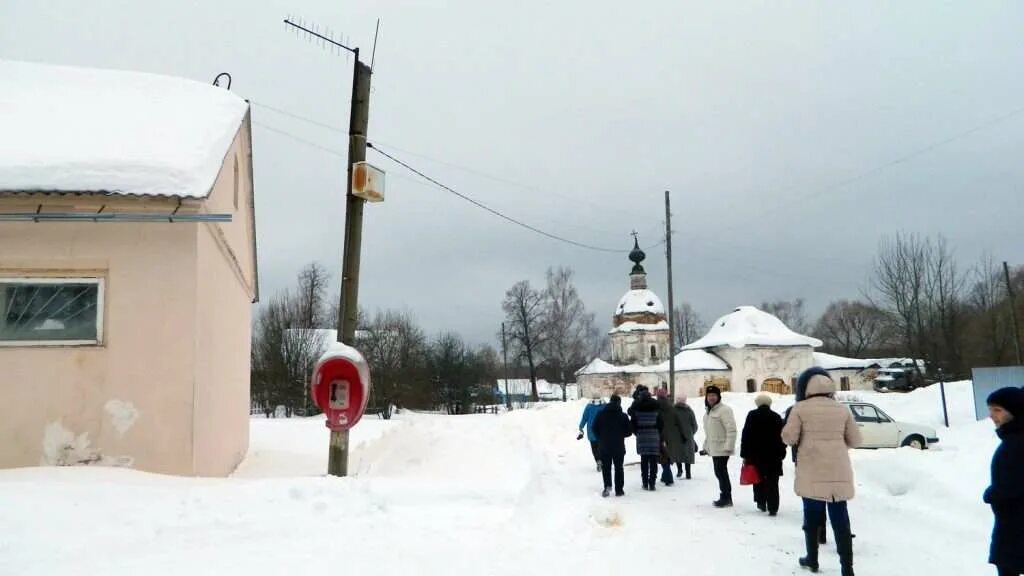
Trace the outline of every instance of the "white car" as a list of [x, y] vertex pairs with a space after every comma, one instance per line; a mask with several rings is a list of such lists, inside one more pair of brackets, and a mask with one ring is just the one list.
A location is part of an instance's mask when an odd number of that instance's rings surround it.
[[926, 449], [932, 444], [939, 442], [936, 430], [930, 427], [895, 421], [880, 409], [872, 404], [861, 402], [843, 402], [851, 411], [857, 424], [861, 431], [863, 439], [862, 448], [897, 448], [907, 446], [922, 450]]

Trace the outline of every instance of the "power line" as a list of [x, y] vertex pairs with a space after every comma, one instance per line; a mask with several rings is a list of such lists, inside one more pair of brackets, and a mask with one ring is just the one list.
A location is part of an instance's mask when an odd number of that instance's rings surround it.
[[342, 152], [319, 144], [303, 138], [281, 129], [276, 128], [259, 122], [253, 122], [253, 124], [270, 131], [284, 136], [303, 144], [316, 148], [333, 155], [345, 158], [347, 158], [347, 154]]
[[280, 108], [265, 104], [261, 102], [251, 101], [254, 105], [291, 118], [303, 122], [343, 134], [348, 135], [348, 130], [341, 127], [330, 124]]
[[[886, 162], [862, 171], [848, 178], [839, 181], [820, 189], [782, 201], [771, 208], [758, 213], [759, 217], [775, 213], [796, 203], [825, 195], [830, 192], [846, 187], [869, 178], [888, 169], [926, 154], [951, 143], [1009, 119], [1024, 112], [1024, 107], [1020, 107], [1009, 112], [993, 118], [975, 126], [917, 149]], [[737, 229], [744, 224], [741, 223], [731, 228], [726, 227], [723, 231], [729, 231]], [[735, 207], [737, 203], [733, 203], [730, 208]]]
[[[511, 223], [551, 239], [585, 249], [596, 251], [612, 253], [626, 253], [630, 250], [614, 249], [595, 246], [568, 239], [540, 229], [503, 213], [488, 206], [466, 195], [459, 192], [437, 180], [427, 175], [391, 154], [380, 149], [368, 142], [367, 146], [380, 154], [441, 189], [446, 191], [494, 215]], [[660, 242], [647, 248], [653, 248], [661, 244]]]

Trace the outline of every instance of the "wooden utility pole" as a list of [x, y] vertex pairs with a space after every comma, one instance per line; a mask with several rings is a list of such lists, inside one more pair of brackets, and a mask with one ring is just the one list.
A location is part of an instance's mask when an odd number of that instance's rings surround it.
[[506, 334], [504, 321], [501, 325], [502, 335], [502, 346], [504, 373], [504, 382], [506, 406], [507, 411], [511, 411], [512, 407], [511, 400], [509, 393], [509, 380], [508, 371], [507, 348]]
[[[343, 49], [353, 54], [354, 60], [350, 113], [344, 242], [339, 313], [337, 323], [338, 341], [354, 348], [358, 314], [358, 290], [360, 263], [362, 223], [365, 200], [353, 195], [353, 173], [355, 163], [365, 161], [366, 157], [370, 86], [372, 67], [361, 62], [359, 58], [360, 50], [345, 45], [315, 30], [285, 19], [284, 23], [326, 46]], [[330, 440], [328, 474], [334, 476], [346, 476], [348, 466], [349, 430], [332, 430]], [[375, 56], [376, 32], [373, 51]], [[376, 27], [379, 34], [379, 19]]]
[[675, 402], [675, 319], [673, 285], [672, 261], [671, 226], [670, 192], [666, 190], [665, 195], [666, 227], [666, 246], [667, 266], [668, 288], [668, 303], [669, 339], [669, 394], [672, 401]]
[[[338, 326], [338, 340], [354, 348], [358, 314], [358, 295], [363, 212], [365, 200], [352, 194], [353, 165], [366, 159], [371, 69], [359, 60], [359, 48], [354, 48], [355, 62], [353, 74], [350, 124], [344, 246]], [[328, 464], [328, 475], [347, 477], [349, 438], [349, 431], [332, 431]]]
[[1017, 311], [1016, 301], [1009, 270], [1008, 263], [1004, 261], [1003, 265], [1006, 284], [1014, 329], [1014, 341], [1017, 365], [1024, 365], [1024, 360], [1022, 360], [1021, 341], [1021, 335]]

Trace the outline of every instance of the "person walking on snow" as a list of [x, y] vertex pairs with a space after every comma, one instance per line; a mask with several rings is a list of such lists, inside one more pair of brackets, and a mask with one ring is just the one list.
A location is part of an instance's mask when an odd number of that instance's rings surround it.
[[762, 393], [755, 398], [756, 409], [749, 412], [742, 432], [740, 454], [744, 464], [753, 465], [757, 470], [761, 481], [753, 486], [754, 500], [758, 509], [763, 512], [767, 511], [772, 516], [776, 516], [779, 508], [779, 479], [782, 475], [782, 463], [786, 454], [786, 445], [782, 442], [781, 433], [784, 425], [782, 417], [771, 409], [772, 398]]
[[661, 463], [662, 469], [661, 481], [667, 486], [672, 486], [674, 482], [672, 471], [672, 463], [681, 463], [684, 457], [684, 448], [685, 438], [683, 432], [685, 424], [669, 399], [665, 388], [659, 388], [657, 392], [657, 399], [659, 406], [659, 415], [663, 423], [662, 436], [664, 440], [665, 451], [664, 458]]
[[807, 379], [806, 398], [794, 406], [782, 431], [783, 442], [800, 449], [796, 467], [795, 491], [803, 500], [806, 555], [798, 560], [801, 566], [815, 573], [819, 571], [818, 552], [818, 525], [827, 508], [832, 525], [840, 560], [842, 576], [853, 576], [853, 548], [847, 504], [855, 495], [853, 470], [848, 451], [861, 445], [862, 437], [849, 409], [834, 400], [836, 385], [828, 374], [819, 368]]
[[717, 386], [707, 386], [705, 393], [705, 401], [706, 411], [704, 418], [705, 441], [701, 455], [711, 455], [713, 462], [715, 475], [719, 482], [720, 496], [713, 504], [717, 509], [733, 506], [731, 488], [731, 483], [728, 472], [728, 461], [734, 453], [737, 433], [733, 410], [722, 402], [721, 391]]
[[692, 478], [691, 471], [691, 467], [695, 460], [695, 455], [697, 451], [695, 437], [698, 430], [697, 420], [693, 409], [689, 407], [685, 393], [677, 396], [674, 408], [679, 415], [683, 425], [682, 429], [683, 443], [681, 451], [681, 459], [676, 461], [677, 467], [677, 478], [682, 477], [684, 465], [685, 467], [685, 476], [688, 480]]
[[[804, 371], [798, 378], [794, 391], [795, 399], [795, 403], [786, 410], [784, 416], [784, 424], [788, 421], [793, 406], [806, 398], [806, 390], [808, 381], [812, 375], [819, 374], [829, 376], [828, 372], [819, 367], [813, 367]], [[823, 510], [817, 524], [818, 543], [823, 545], [827, 543], [827, 512]], [[790, 451], [793, 462], [795, 466], [797, 462], [798, 447], [792, 446]]]
[[593, 421], [591, 429], [597, 438], [601, 457], [602, 475], [604, 486], [602, 497], [609, 497], [612, 486], [612, 469], [614, 465], [614, 480], [615, 494], [618, 498], [624, 495], [624, 474], [623, 465], [625, 453], [625, 438], [632, 436], [632, 426], [628, 417], [622, 410], [621, 399], [618, 395], [612, 395], [609, 403], [598, 412]]
[[586, 428], [586, 433], [596, 465], [596, 471], [601, 472], [601, 456], [598, 444], [598, 440], [593, 428], [593, 423], [596, 415], [605, 407], [598, 393], [593, 393], [591, 402], [584, 409], [579, 425], [579, 433], [576, 440], [582, 439], [584, 435], [584, 428]]
[[641, 469], [643, 489], [649, 491], [654, 491], [657, 478], [658, 459], [661, 452], [663, 423], [659, 413], [659, 407], [657, 402], [651, 395], [647, 386], [639, 385], [634, 393], [634, 400], [628, 411], [632, 420], [633, 432], [636, 436], [637, 451], [641, 458]]
[[997, 427], [997, 434], [1001, 441], [993, 456], [991, 467], [991, 485], [984, 491], [983, 501], [991, 506], [995, 519], [990, 548], [989, 562], [997, 567], [999, 576], [1019, 576], [1024, 573], [1024, 389], [1009, 387], [994, 391], [987, 399], [990, 417]]

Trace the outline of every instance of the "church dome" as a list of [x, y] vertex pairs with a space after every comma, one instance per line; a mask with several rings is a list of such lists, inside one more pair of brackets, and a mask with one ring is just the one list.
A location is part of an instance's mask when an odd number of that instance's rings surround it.
[[627, 292], [620, 300], [616, 308], [615, 315], [618, 316], [636, 314], [649, 313], [659, 315], [665, 315], [665, 309], [659, 297], [652, 291], [648, 289], [634, 289]]

